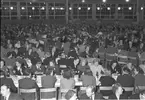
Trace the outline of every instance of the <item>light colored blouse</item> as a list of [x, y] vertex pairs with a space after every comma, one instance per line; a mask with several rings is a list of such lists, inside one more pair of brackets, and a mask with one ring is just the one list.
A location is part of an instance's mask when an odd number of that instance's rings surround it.
[[60, 81], [60, 89], [73, 89], [75, 86], [75, 82], [74, 78], [66, 79], [67, 78], [62, 78]]

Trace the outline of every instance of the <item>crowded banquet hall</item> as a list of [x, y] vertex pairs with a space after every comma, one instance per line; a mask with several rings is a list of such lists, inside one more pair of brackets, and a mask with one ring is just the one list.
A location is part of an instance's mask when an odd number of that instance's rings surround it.
[[0, 100], [145, 100], [145, 0], [1, 0], [1, 44], [0, 67]]

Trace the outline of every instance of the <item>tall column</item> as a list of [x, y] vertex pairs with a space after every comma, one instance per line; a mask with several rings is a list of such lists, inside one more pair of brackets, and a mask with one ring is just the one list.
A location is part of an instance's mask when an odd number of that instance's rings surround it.
[[21, 15], [20, 10], [21, 10], [20, 6], [20, 2], [17, 2], [17, 17], [20, 21], [21, 16], [20, 18]]
[[48, 19], [49, 12], [48, 7], [48, 2], [46, 2], [46, 19]]
[[138, 24], [140, 19], [139, 16], [139, 0], [137, 0], [137, 13], [136, 11], [137, 18], [137, 22]]
[[118, 4], [116, 4], [115, 7], [115, 20], [119, 19], [118, 18]]
[[69, 4], [72, 6], [70, 6], [71, 8], [70, 15], [70, 19], [73, 20], [73, 3]]
[[136, 11], [137, 19], [137, 23], [141, 22], [143, 15], [141, 10], [141, 6], [143, 6], [144, 2], [144, 0], [137, 0], [137, 13]]
[[95, 20], [96, 20], [96, 4], [92, 4], [92, 19]]
[[69, 18], [68, 20], [69, 14], [69, 8], [68, 4], [69, 6], [68, 0], [66, 0], [66, 9], [65, 16], [66, 24], [68, 24]]

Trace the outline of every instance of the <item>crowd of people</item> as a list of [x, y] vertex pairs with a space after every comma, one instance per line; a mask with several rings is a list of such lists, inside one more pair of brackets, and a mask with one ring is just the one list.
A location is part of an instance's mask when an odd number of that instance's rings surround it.
[[[118, 100], [123, 99], [136, 99], [145, 100], [145, 89], [139, 87], [141, 86], [145, 87], [145, 26], [141, 25], [136, 25], [132, 24], [126, 25], [122, 25], [118, 23], [110, 24], [103, 24], [99, 23], [95, 24], [87, 24], [87, 22], [83, 22], [81, 23], [73, 23], [65, 25], [59, 25], [57, 24], [49, 25], [41, 23], [42, 24], [16, 25], [1, 25], [1, 63], [0, 70], [1, 80], [1, 95], [7, 100], [32, 100], [32, 95], [29, 94], [20, 96], [17, 94], [9, 94], [12, 93], [19, 93], [13, 81], [10, 77], [13, 76], [27, 76], [24, 78], [19, 80], [19, 88], [25, 89], [29, 89], [36, 88], [38, 93], [38, 100], [40, 99], [39, 95], [40, 88], [35, 80], [37, 77], [37, 75], [43, 75], [41, 79], [42, 88], [54, 88], [57, 80], [56, 75], [64, 77], [60, 81], [60, 89], [66, 89], [68, 90], [63, 97], [67, 100], [86, 100], [105, 99], [104, 96], [109, 96], [109, 100], [116, 99]], [[87, 88], [82, 92], [80, 88], [75, 85], [76, 82], [74, 78], [75, 75], [78, 75], [79, 81], [82, 81], [82, 86]], [[112, 90], [105, 91], [100, 89], [101, 86], [110, 86]], [[135, 89], [132, 91], [127, 91], [124, 87], [132, 87]], [[55, 95], [58, 99], [62, 98], [58, 92], [59, 96]], [[111, 76], [113, 75], [117, 76], [116, 79]], [[47, 99], [51, 97], [48, 97], [52, 95], [47, 95]], [[74, 91], [75, 87], [78, 91]], [[11, 97], [14, 99], [7, 99]]]

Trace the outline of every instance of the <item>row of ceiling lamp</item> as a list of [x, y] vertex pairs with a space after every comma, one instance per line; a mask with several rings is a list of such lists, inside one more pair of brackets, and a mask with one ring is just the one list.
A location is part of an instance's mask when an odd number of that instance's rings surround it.
[[[62, 10], [66, 9], [62, 7], [58, 7], [54, 8], [56, 7], [51, 7], [51, 10], [57, 9]], [[97, 10], [101, 10], [102, 8], [101, 7], [97, 7]], [[45, 10], [45, 7], [42, 7], [39, 9], [44, 10]], [[15, 7], [10, 7], [10, 10], [13, 10], [14, 8]], [[81, 10], [83, 8], [79, 7], [78, 6], [78, 10]], [[107, 10], [111, 10], [111, 8], [109, 7], [107, 7]], [[118, 7], [118, 10], [120, 10], [124, 8]], [[22, 10], [25, 10], [25, 7], [21, 7]], [[91, 10], [91, 7], [88, 7], [87, 10]], [[132, 10], [132, 7], [128, 7], [129, 10]], [[35, 10], [35, 7], [32, 7], [32, 10]], [[70, 8], [69, 6], [69, 10], [72, 10], [71, 6]], [[145, 7], [141, 7], [141, 10], [145, 9], [143, 8]], [[6, 7], [5, 9], [7, 9]]]

